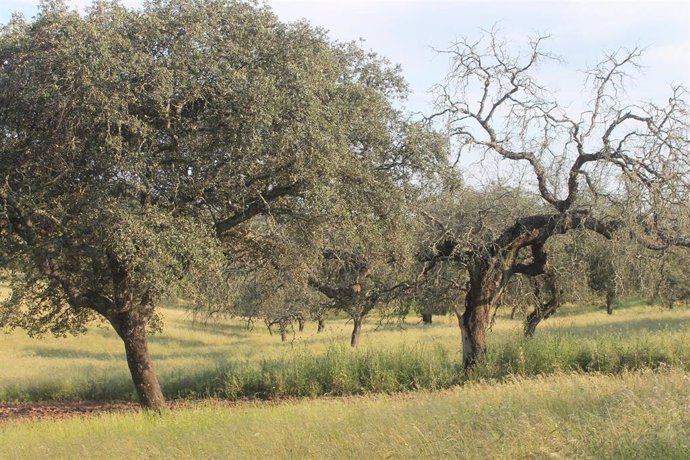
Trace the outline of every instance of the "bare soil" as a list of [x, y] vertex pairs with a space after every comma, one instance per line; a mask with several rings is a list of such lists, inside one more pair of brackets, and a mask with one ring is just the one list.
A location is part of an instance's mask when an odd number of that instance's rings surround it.
[[136, 412], [141, 410], [139, 404], [131, 402], [118, 401], [108, 402], [84, 401], [72, 402], [63, 402], [56, 401], [52, 402], [23, 403], [15, 404], [0, 404], [0, 423], [10, 421], [34, 421], [42, 419], [52, 419], [52, 420], [95, 415], [102, 413], [113, 412]]

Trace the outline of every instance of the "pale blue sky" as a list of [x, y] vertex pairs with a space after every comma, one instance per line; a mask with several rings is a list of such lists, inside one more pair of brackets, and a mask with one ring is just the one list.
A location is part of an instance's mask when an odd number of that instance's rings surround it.
[[[647, 50], [641, 62], [645, 67], [629, 88], [631, 96], [663, 101], [667, 98], [669, 83], [680, 83], [690, 88], [690, 1], [664, 2], [632, 2], [628, 1], [606, 2], [583, 1], [573, 2], [526, 2], [387, 0], [273, 0], [268, 2], [282, 20], [287, 21], [305, 18], [313, 24], [329, 29], [333, 38], [341, 40], [365, 39], [365, 46], [401, 65], [413, 92], [408, 103], [410, 110], [431, 112], [431, 98], [426, 91], [444, 76], [447, 66], [446, 58], [434, 52], [431, 47], [442, 48], [459, 36], [477, 37], [481, 28], [490, 28], [497, 24], [506, 36], [518, 43], [532, 32], [550, 32], [549, 50], [563, 57], [567, 63], [546, 66], [541, 69], [544, 80], [559, 89], [567, 100], [577, 101], [581, 93], [580, 76], [576, 71], [596, 62], [604, 52], [624, 47], [643, 46]], [[35, 14], [37, 0], [0, 0], [0, 23], [6, 23], [12, 11], [19, 11], [29, 18]], [[141, 0], [124, 0], [127, 6], [140, 6]], [[71, 1], [76, 8], [88, 4], [88, 0]]]

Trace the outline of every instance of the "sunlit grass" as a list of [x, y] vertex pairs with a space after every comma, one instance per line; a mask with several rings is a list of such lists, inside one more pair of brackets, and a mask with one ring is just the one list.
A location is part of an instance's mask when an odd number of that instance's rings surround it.
[[194, 407], [152, 416], [144, 414], [108, 414], [89, 419], [9, 423], [0, 424], [0, 458], [431, 458], [647, 458], [684, 459], [690, 457], [690, 376], [679, 370], [623, 372], [616, 376], [591, 374], [559, 374], [526, 379], [515, 378], [503, 383], [471, 383], [444, 391], [334, 399], [305, 399], [275, 404], [244, 403], [228, 407], [218, 403], [202, 403]]
[[[380, 326], [373, 320], [365, 327], [359, 351], [347, 348], [351, 325], [343, 320], [330, 321], [324, 334], [316, 334], [316, 323], [308, 323], [304, 332], [291, 335], [288, 342], [281, 342], [278, 335], [271, 336], [259, 322], [251, 331], [244, 322], [232, 319], [206, 323], [196, 322], [182, 308], [164, 308], [164, 333], [150, 337], [151, 351], [167, 397], [277, 397], [303, 395], [391, 392], [421, 388], [442, 388], [465, 381], [460, 370], [460, 338], [455, 317], [435, 317], [434, 326], [422, 326], [414, 317], [405, 323]], [[595, 307], [566, 307], [561, 314], [541, 323], [533, 340], [524, 340], [521, 335], [522, 322], [499, 316], [489, 336], [490, 350], [488, 362], [470, 377], [477, 379], [574, 371], [619, 373], [627, 369], [666, 366], [690, 369], [690, 309], [667, 310], [640, 304], [618, 310], [612, 316]], [[80, 337], [30, 339], [21, 331], [0, 335], [0, 361], [4, 365], [0, 376], [0, 401], [20, 401], [62, 399], [135, 399], [121, 341], [109, 327], [101, 326]]]

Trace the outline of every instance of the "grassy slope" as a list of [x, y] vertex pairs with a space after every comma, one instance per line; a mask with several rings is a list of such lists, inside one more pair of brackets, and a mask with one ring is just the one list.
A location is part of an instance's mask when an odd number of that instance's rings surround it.
[[271, 405], [241, 404], [235, 407], [202, 404], [194, 408], [166, 413], [159, 417], [142, 414], [113, 414], [85, 420], [77, 419], [60, 422], [16, 423], [0, 424], [0, 458], [403, 458], [649, 458], [678, 459], [690, 457], [690, 376], [682, 371], [666, 370], [657, 372], [624, 373], [618, 376], [586, 375], [559, 375], [526, 379], [514, 379], [505, 383], [474, 383], [444, 391], [407, 393], [403, 395], [296, 401]]

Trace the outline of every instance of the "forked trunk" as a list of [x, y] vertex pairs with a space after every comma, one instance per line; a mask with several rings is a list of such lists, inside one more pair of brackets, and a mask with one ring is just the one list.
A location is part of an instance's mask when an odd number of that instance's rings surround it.
[[317, 333], [322, 333], [325, 329], [325, 320], [321, 318], [319, 318], [318, 321], [318, 326]]
[[360, 336], [362, 324], [362, 318], [360, 317], [354, 317], [353, 320], [354, 325], [350, 343], [352, 347], [357, 347], [359, 343]]
[[422, 313], [422, 320], [424, 325], [431, 325], [433, 322], [433, 317], [432, 313]]
[[305, 328], [305, 324], [306, 322], [304, 318], [300, 317], [298, 319], [298, 327], [300, 332], [303, 332]]
[[164, 409], [166, 405], [154, 368], [149, 352], [146, 331], [146, 320], [133, 313], [129, 312], [112, 317], [110, 321], [117, 333], [124, 342], [127, 360], [132, 377], [141, 405], [146, 409], [157, 411]]

